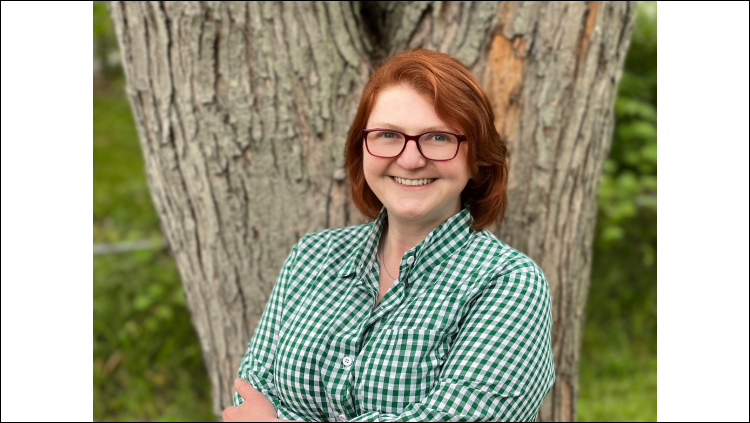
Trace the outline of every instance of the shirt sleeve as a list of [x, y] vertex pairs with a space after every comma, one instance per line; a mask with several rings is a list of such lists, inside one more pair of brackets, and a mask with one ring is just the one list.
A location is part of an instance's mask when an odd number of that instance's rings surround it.
[[[279, 418], [291, 420], [309, 420], [282, 406], [273, 378], [272, 367], [276, 352], [282, 320], [282, 313], [285, 295], [292, 269], [297, 258], [297, 245], [295, 245], [284, 263], [279, 276], [272, 290], [271, 295], [253, 335], [245, 355], [242, 359], [238, 372], [238, 377], [247, 380], [251, 385], [265, 396], [275, 407]], [[235, 390], [233, 398], [233, 402], [236, 407], [244, 401]]]
[[444, 364], [439, 378], [431, 392], [421, 402], [409, 405], [399, 415], [368, 412], [350, 420], [364, 422], [391, 421], [535, 421], [542, 401], [551, 388], [555, 380], [551, 343], [551, 303], [547, 281], [539, 268], [534, 263], [498, 276], [478, 295], [466, 315]]

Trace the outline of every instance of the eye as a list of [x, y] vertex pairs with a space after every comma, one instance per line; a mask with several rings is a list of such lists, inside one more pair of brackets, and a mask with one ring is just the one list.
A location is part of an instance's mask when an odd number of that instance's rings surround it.
[[383, 131], [376, 131], [378, 132], [373, 132], [371, 135], [372, 139], [397, 139], [401, 138], [399, 134], [395, 132]]

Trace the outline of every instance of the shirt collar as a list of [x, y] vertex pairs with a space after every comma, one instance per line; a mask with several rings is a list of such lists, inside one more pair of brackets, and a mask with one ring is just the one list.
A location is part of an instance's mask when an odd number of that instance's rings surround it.
[[[405, 253], [415, 258], [415, 266], [425, 261], [442, 260], [456, 251], [466, 243], [474, 231], [470, 228], [473, 221], [468, 202], [466, 202], [462, 210], [448, 219], [430, 232], [426, 238], [418, 245]], [[345, 277], [355, 273], [359, 275], [362, 269], [368, 269], [374, 260], [383, 226], [387, 220], [387, 209], [383, 206], [379, 214], [359, 246], [349, 258], [345, 261], [336, 277]]]

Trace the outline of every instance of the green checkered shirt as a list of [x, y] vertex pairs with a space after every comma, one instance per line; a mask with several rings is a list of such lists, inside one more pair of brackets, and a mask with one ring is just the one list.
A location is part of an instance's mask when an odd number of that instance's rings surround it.
[[[307, 234], [294, 246], [285, 263], [237, 373], [274, 403], [280, 419], [315, 421], [535, 421], [541, 403], [555, 381], [551, 344], [551, 303], [548, 284], [542, 271], [530, 258], [503, 243], [487, 230], [475, 231], [469, 227], [473, 220], [468, 206], [433, 230], [424, 241], [403, 255], [398, 278], [374, 310], [379, 290], [378, 241], [388, 213], [384, 207], [375, 222]], [[235, 391], [234, 402], [237, 406], [243, 401]]]

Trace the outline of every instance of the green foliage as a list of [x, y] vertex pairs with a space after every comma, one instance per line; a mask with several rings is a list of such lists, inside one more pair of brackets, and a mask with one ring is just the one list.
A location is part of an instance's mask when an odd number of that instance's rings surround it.
[[101, 66], [101, 70], [105, 78], [113, 78], [122, 75], [122, 70], [112, 59], [110, 55], [117, 52], [117, 42], [108, 12], [107, 6], [105, 1], [93, 1], [93, 28], [94, 54]]
[[[648, 338], [642, 340], [655, 349], [656, 331], [656, 192], [657, 185], [656, 94], [656, 2], [641, 2], [639, 12], [615, 107], [617, 124], [610, 154], [605, 163], [599, 191], [598, 216], [590, 296], [587, 318], [589, 322], [609, 329], [616, 328], [632, 336], [648, 334]], [[596, 329], [587, 326], [587, 331]]]
[[638, 17], [615, 105], [617, 123], [610, 155], [605, 164], [599, 192], [599, 215], [597, 233], [598, 248], [606, 250], [624, 241], [645, 253], [646, 245], [654, 245], [656, 237], [655, 226], [653, 232], [636, 238], [628, 235], [627, 229], [643, 220], [649, 220], [656, 212], [657, 133], [656, 128], [656, 41], [655, 37], [656, 23], [655, 2], [644, 2], [640, 7]]
[[105, 1], [93, 1], [93, 34], [94, 38], [101, 37], [111, 37], [112, 30], [112, 26]]
[[656, 292], [656, 198], [657, 176], [656, 98], [656, 2], [640, 2], [635, 29], [615, 104], [616, 126], [611, 152], [605, 163], [599, 191], [598, 214], [591, 281], [580, 364], [578, 415], [580, 421], [656, 421], [656, 327], [657, 323]]

